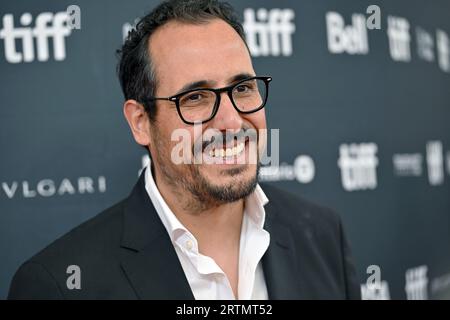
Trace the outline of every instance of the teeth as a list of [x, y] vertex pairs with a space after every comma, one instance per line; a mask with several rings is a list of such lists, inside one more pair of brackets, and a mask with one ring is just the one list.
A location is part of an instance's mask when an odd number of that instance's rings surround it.
[[236, 151], [238, 154], [242, 152], [244, 150], [245, 146], [245, 145], [244, 143], [240, 143], [236, 148], [237, 149]]
[[231, 157], [239, 155], [245, 148], [245, 144], [243, 143], [239, 143], [238, 145], [231, 148], [222, 149], [218, 149], [210, 150], [209, 152], [209, 156], [212, 157]]

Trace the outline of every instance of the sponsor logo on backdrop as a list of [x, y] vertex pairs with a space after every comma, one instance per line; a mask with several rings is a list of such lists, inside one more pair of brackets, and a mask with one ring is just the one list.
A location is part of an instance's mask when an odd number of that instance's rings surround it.
[[423, 171], [422, 168], [423, 156], [417, 152], [413, 154], [393, 154], [393, 160], [394, 174], [398, 176], [421, 176]]
[[378, 161], [377, 152], [378, 148], [375, 143], [361, 143], [359, 144], [353, 143], [351, 144], [341, 144], [339, 148], [339, 153], [338, 166], [341, 172], [341, 180], [343, 188], [347, 191], [352, 191], [374, 189], [377, 187], [377, 171]]
[[393, 154], [393, 163], [394, 175], [402, 177], [420, 177], [423, 173], [423, 163], [425, 158], [426, 171], [428, 176], [428, 181], [431, 186], [438, 186], [444, 184], [445, 170], [450, 174], [450, 151], [447, 151], [446, 155], [444, 155], [443, 145], [441, 141], [437, 140], [432, 141], [427, 141], [425, 148], [425, 157], [421, 153], [401, 154]]
[[425, 264], [421, 266], [415, 267], [407, 270], [405, 274], [405, 291], [407, 296], [407, 300], [428, 300], [428, 279], [427, 274], [428, 268]]
[[[434, 40], [432, 33], [429, 32], [420, 27], [416, 27], [417, 49], [417, 53], [420, 58], [425, 61], [430, 62], [434, 62], [436, 56], [439, 68], [445, 72], [450, 72], [450, 42], [447, 33], [442, 30], [438, 29], [436, 31], [436, 46], [435, 45]], [[435, 47], [436, 47], [436, 53], [435, 52]]]
[[[387, 28], [386, 32], [387, 36], [389, 52], [391, 59], [396, 62], [411, 62], [413, 58], [411, 47], [412, 37], [411, 30], [415, 30], [415, 35], [417, 55], [419, 59], [430, 63], [437, 60], [439, 68], [444, 72], [450, 72], [450, 40], [447, 32], [437, 27], [435, 35], [419, 26], [413, 27], [405, 17], [387, 15]], [[366, 16], [361, 13], [353, 13], [351, 17], [351, 24], [346, 24], [344, 18], [340, 13], [333, 11], [327, 12], [325, 16], [327, 35], [327, 43], [329, 52], [333, 54], [367, 55], [369, 52], [369, 45], [370, 41], [367, 30], [381, 29], [381, 9], [377, 6], [368, 6], [367, 14], [371, 14], [366, 21]]]
[[21, 181], [1, 182], [1, 193], [9, 199], [22, 198], [26, 198], [49, 197], [70, 195], [102, 193], [106, 192], [106, 179], [104, 176], [92, 177], [85, 176], [73, 179], [65, 178], [59, 180], [49, 179], [43, 179], [33, 182], [27, 180]]
[[344, 17], [337, 12], [327, 12], [326, 17], [326, 22], [328, 46], [329, 51], [334, 54], [347, 53], [352, 55], [355, 54], [363, 55], [369, 53], [369, 46], [367, 30], [381, 29], [381, 10], [379, 6], [375, 5], [371, 5], [367, 8], [366, 13], [371, 15], [366, 18], [365, 15], [358, 13], [351, 14], [351, 25], [345, 25]]
[[416, 31], [417, 53], [419, 57], [420, 58], [428, 62], [433, 62], [435, 58], [434, 51], [434, 43], [433, 36], [427, 31], [420, 27], [416, 27]]
[[[281, 56], [291, 56], [293, 53], [293, 37], [296, 27], [294, 21], [295, 17], [295, 13], [293, 9], [283, 9], [275, 8], [273, 9], [259, 8], [260, 9], [246, 8], [243, 13], [244, 18], [243, 25], [247, 44], [251, 54], [254, 57]], [[125, 40], [129, 33], [136, 25], [139, 20], [139, 18], [132, 23], [124, 23], [122, 26], [122, 39]]]
[[312, 182], [315, 176], [315, 165], [313, 159], [308, 155], [300, 155], [296, 157], [293, 165], [283, 163], [278, 166], [271, 166], [261, 167], [259, 178], [260, 181], [289, 181], [296, 180], [300, 183], [304, 183], [304, 184]]
[[436, 32], [437, 45], [438, 63], [438, 64], [442, 71], [446, 72], [450, 72], [450, 42], [448, 34], [444, 31], [439, 29]]
[[429, 141], [426, 145], [426, 154], [428, 173], [428, 178], [430, 185], [435, 186], [443, 184], [444, 180], [444, 168], [443, 149], [441, 141]]
[[435, 278], [431, 281], [430, 290], [430, 295], [431, 295], [433, 299], [448, 299], [448, 294], [450, 291], [450, 274], [446, 274]]
[[387, 33], [389, 40], [389, 50], [391, 58], [395, 61], [402, 62], [409, 62], [411, 59], [410, 42], [411, 40], [409, 31], [410, 29], [410, 25], [407, 19], [400, 17], [388, 16], [387, 21]]
[[[6, 61], [10, 63], [32, 62], [36, 59], [41, 62], [49, 61], [50, 55], [50, 44], [52, 44], [54, 61], [63, 61], [66, 57], [66, 37], [70, 36], [73, 29], [80, 29], [80, 23], [81, 19], [80, 10], [78, 6], [73, 5], [68, 7], [66, 11], [54, 13], [50, 12], [45, 12], [38, 14], [35, 18], [33, 27], [33, 16], [29, 13], [24, 13], [20, 15], [19, 22], [20, 26], [15, 26], [14, 14], [5, 14], [2, 18], [2, 29], [0, 29], [0, 39], [3, 39], [4, 45], [4, 53]], [[16, 46], [19, 42], [20, 46]]]
[[244, 20], [243, 25], [246, 36], [246, 41], [252, 56], [256, 57], [263, 56], [291, 56], [293, 52], [292, 38], [296, 28], [294, 23], [295, 13], [293, 9], [280, 9], [276, 8], [272, 9], [261, 8], [257, 9], [248, 8], [243, 11]]
[[366, 17], [362, 14], [352, 14], [352, 25], [346, 25], [343, 17], [338, 12], [328, 12], [326, 15], [326, 22], [328, 46], [329, 51], [334, 54], [347, 53], [352, 55], [355, 54], [363, 55], [369, 53], [369, 46], [366, 25]]

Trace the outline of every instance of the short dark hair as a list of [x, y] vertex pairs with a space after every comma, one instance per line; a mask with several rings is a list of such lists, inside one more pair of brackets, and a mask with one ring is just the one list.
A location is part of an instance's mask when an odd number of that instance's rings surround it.
[[156, 113], [156, 106], [153, 100], [148, 101], [148, 98], [154, 96], [156, 89], [156, 76], [150, 55], [148, 49], [148, 42], [150, 37], [153, 33], [157, 29], [171, 20], [175, 20], [195, 24], [200, 24], [208, 22], [216, 18], [221, 19], [228, 23], [239, 35], [245, 43], [245, 35], [242, 25], [239, 21], [233, 7], [228, 3], [215, 0], [170, 0], [162, 3], [141, 19], [129, 33], [121, 49], [117, 50], [119, 61], [117, 68], [118, 75], [123, 93], [126, 100], [133, 99], [144, 104], [150, 120], [154, 120]]

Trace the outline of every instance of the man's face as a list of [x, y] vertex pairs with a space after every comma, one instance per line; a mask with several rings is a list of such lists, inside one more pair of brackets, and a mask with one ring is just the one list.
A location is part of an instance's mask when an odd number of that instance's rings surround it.
[[[171, 136], [175, 129], [185, 129], [190, 133], [192, 158], [200, 156], [194, 152], [194, 144], [200, 141], [202, 133], [211, 128], [217, 132], [238, 132], [248, 129], [258, 130], [266, 128], [265, 114], [263, 109], [251, 114], [241, 114], [233, 106], [227, 94], [222, 92], [220, 106], [215, 117], [201, 126], [202, 130], [194, 130], [194, 126], [185, 124], [179, 116], [174, 103], [169, 101], [158, 101], [156, 121], [150, 124], [151, 148], [156, 177], [176, 187], [178, 191], [189, 191], [196, 200], [206, 206], [212, 206], [237, 200], [246, 196], [255, 188], [258, 168], [257, 162], [248, 163], [248, 159], [256, 159], [257, 148], [251, 148], [247, 141], [239, 159], [245, 156], [247, 163], [235, 163], [240, 161], [226, 161], [227, 163], [176, 164], [171, 159], [172, 150], [179, 141], [171, 141]], [[223, 20], [215, 19], [207, 23], [197, 25], [171, 21], [156, 31], [150, 38], [149, 46], [157, 81], [156, 97], [166, 97], [179, 93], [186, 85], [204, 80], [203, 88], [220, 88], [234, 84], [237, 76], [245, 74], [251, 76], [255, 75], [248, 50], [237, 32]], [[259, 136], [258, 147], [260, 153], [265, 148], [265, 136]]]

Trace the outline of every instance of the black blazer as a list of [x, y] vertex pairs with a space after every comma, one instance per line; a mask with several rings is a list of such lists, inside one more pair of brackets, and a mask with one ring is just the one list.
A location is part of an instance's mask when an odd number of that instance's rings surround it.
[[[23, 264], [16, 273], [10, 287], [8, 299], [195, 299], [170, 239], [146, 192], [143, 173], [129, 197], [72, 230]], [[270, 201], [266, 206], [266, 226], [271, 238], [269, 247], [262, 260], [264, 275], [270, 299], [360, 299], [360, 288], [339, 217], [331, 210], [314, 204], [268, 185], [261, 185]], [[81, 289], [68, 289], [66, 282], [70, 274], [66, 273], [68, 265], [78, 265], [81, 271]]]

